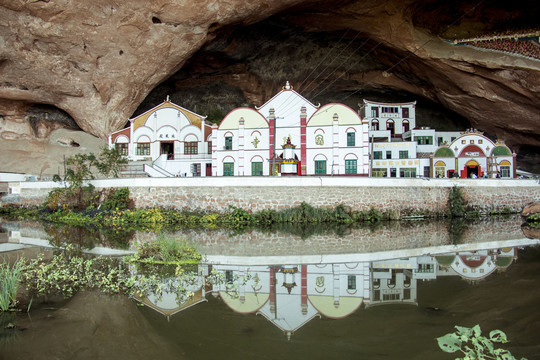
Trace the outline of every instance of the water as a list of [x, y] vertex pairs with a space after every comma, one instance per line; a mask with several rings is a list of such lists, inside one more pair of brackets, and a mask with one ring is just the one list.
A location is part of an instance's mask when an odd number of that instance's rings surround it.
[[[453, 359], [457, 356], [440, 351], [434, 339], [454, 330], [454, 325], [469, 326], [480, 324], [486, 334], [493, 329], [504, 330], [512, 342], [504, 345], [514, 356], [540, 360], [540, 251], [538, 241], [524, 237], [519, 217], [467, 225], [457, 237], [447, 223], [395, 223], [377, 228], [339, 230], [339, 234], [315, 231], [312, 236], [292, 235], [286, 232], [264, 233], [254, 230], [236, 234], [221, 230], [181, 231], [168, 235], [190, 239], [206, 256], [207, 263], [198, 267], [201, 280], [213, 272], [219, 274], [227, 281], [193, 285], [194, 296], [176, 301], [176, 294], [151, 295], [136, 299], [118, 295], [111, 296], [92, 291], [81, 292], [66, 301], [52, 299], [47, 303], [33, 303], [30, 313], [3, 314], [0, 332], [0, 359], [146, 359], [285, 358], [308, 359]], [[2, 224], [9, 241], [0, 246], [22, 249], [3, 253], [4, 262], [23, 253], [36, 252], [32, 244], [48, 246], [39, 224], [9, 224]], [[153, 241], [155, 234], [135, 233], [127, 246], [114, 252], [134, 250], [135, 242]], [[113, 251], [94, 243], [83, 251], [107, 253]], [[15, 329], [2, 328], [10, 323], [15, 324]]]

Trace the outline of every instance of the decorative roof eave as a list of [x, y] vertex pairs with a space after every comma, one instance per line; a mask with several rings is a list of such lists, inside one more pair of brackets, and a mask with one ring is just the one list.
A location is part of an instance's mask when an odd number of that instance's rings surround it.
[[[398, 103], [389, 103], [372, 101], [364, 99], [363, 100], [364, 104], [379, 105], [397, 106], [412, 105], [416, 105], [417, 101], [408, 102]], [[359, 103], [358, 105], [361, 107]]]

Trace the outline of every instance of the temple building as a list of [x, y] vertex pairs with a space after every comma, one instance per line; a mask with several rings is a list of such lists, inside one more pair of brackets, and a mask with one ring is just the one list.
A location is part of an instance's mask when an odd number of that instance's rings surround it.
[[216, 176], [302, 175], [355, 175], [368, 176], [368, 124], [354, 110], [343, 104], [333, 103], [322, 106], [313, 104], [296, 92], [288, 82], [281, 91], [263, 105], [254, 109], [242, 107], [232, 110], [212, 132], [212, 174]]
[[469, 129], [449, 144], [443, 143], [434, 153], [431, 160], [433, 167], [433, 171], [434, 177], [453, 177], [468, 178], [489, 177], [512, 178], [516, 177], [516, 155], [500, 140], [494, 142], [475, 129]]
[[109, 147], [114, 146], [131, 161], [142, 165], [146, 174], [153, 177], [195, 176], [207, 176], [211, 174], [211, 124], [206, 121], [204, 117], [181, 107], [169, 101], [168, 97], [163, 103], [129, 120], [129, 127], [109, 134]]
[[315, 105], [303, 97], [287, 82], [281, 91], [261, 106], [256, 108], [240, 107], [229, 112], [218, 125], [208, 123], [204, 117], [181, 107], [167, 100], [144, 113], [129, 120], [129, 127], [109, 134], [109, 147], [115, 146], [134, 164], [140, 166], [146, 175], [153, 177], [218, 176], [362, 176], [400, 178], [444, 178], [453, 177], [468, 178], [487, 177], [516, 178], [516, 155], [500, 140], [494, 142], [476, 130], [442, 132], [426, 127], [418, 127], [416, 123], [416, 102], [398, 103], [387, 103], [364, 100], [358, 112], [343, 104]]

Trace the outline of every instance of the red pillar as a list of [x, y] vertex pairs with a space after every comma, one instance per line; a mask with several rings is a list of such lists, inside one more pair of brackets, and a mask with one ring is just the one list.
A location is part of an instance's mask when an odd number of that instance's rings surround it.
[[300, 121], [301, 129], [300, 127], [301, 133], [301, 144], [300, 165], [301, 169], [300, 174], [305, 176], [307, 172], [307, 164], [308, 160], [307, 157], [306, 142], [307, 120], [307, 115], [306, 108], [302, 106], [301, 110]]
[[307, 265], [301, 265], [301, 304], [302, 312], [303, 314], [307, 314], [307, 303], [308, 299], [307, 290]]

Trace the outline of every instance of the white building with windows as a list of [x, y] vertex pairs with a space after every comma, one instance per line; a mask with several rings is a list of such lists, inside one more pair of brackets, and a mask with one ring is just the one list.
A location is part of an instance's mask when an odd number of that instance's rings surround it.
[[278, 94], [260, 107], [254, 108], [238, 108], [227, 114], [219, 126], [214, 128], [212, 134], [212, 174], [216, 176], [298, 175], [359, 175], [368, 176], [369, 163], [368, 144], [368, 124], [352, 109], [342, 104], [314, 105], [299, 94], [287, 83]]
[[495, 143], [476, 130], [468, 130], [464, 132], [442, 132], [426, 127], [416, 127], [415, 108], [416, 102], [400, 103], [393, 104], [364, 100], [360, 113], [369, 122], [370, 176], [377, 177], [459, 177], [463, 178], [472, 177], [491, 177], [514, 178], [516, 173], [515, 164], [515, 156], [503, 142], [499, 141]]
[[168, 98], [163, 103], [129, 120], [129, 127], [109, 134], [109, 147], [115, 147], [130, 160], [143, 165], [145, 171], [149, 176], [158, 177], [191, 176], [211, 176], [211, 126], [204, 117], [170, 102]]

